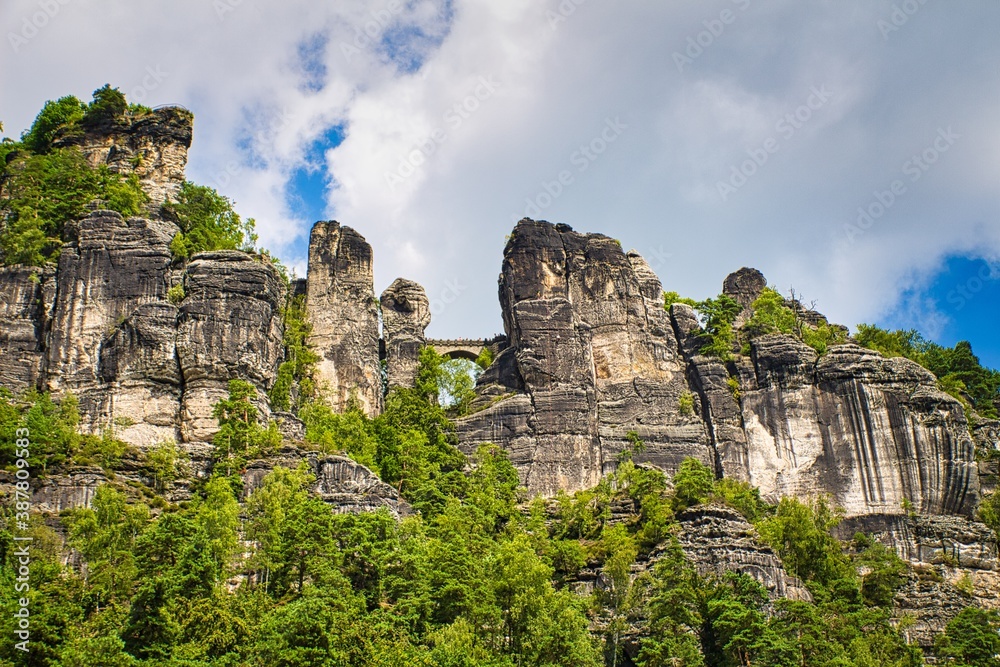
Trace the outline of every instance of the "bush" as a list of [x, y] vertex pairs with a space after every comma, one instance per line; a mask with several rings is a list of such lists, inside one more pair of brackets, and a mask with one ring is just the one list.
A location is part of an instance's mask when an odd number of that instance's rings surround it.
[[259, 411], [253, 402], [257, 397], [257, 391], [252, 384], [243, 380], [233, 379], [228, 383], [228, 397], [216, 403], [213, 408], [213, 416], [219, 421], [219, 430], [213, 438], [214, 449], [213, 460], [217, 467], [225, 466], [225, 476], [229, 476], [235, 471], [239, 471], [247, 461], [274, 451], [280, 446], [282, 439], [275, 423], [262, 424], [259, 418]]
[[241, 250], [247, 252], [253, 252], [257, 241], [254, 219], [248, 219], [244, 221], [234, 209], [231, 201], [210, 187], [196, 185], [188, 181], [182, 185], [175, 202], [166, 203], [165, 209], [175, 220], [181, 230], [171, 242], [170, 247], [175, 259], [183, 260], [198, 252], [217, 250]]
[[106, 83], [103, 87], [94, 91], [92, 102], [88, 105], [81, 122], [86, 125], [95, 125], [115, 121], [124, 116], [129, 107], [125, 97], [118, 88], [113, 88]]
[[688, 416], [692, 416], [695, 414], [694, 403], [694, 395], [690, 392], [687, 391], [680, 394], [678, 400], [678, 407], [681, 415]]
[[971, 403], [972, 408], [983, 417], [1000, 418], [1000, 371], [989, 369], [983, 366], [968, 341], [961, 341], [951, 349], [926, 340], [916, 330], [902, 330], [888, 331], [873, 325], [859, 324], [854, 338], [859, 344], [874, 350], [886, 357], [904, 357], [916, 362], [932, 372], [938, 378], [940, 388], [965, 404]]
[[731, 360], [736, 338], [733, 326], [736, 318], [741, 311], [740, 305], [733, 299], [726, 295], [720, 295], [715, 299], [708, 299], [697, 303], [695, 307], [704, 319], [704, 331], [699, 335], [705, 342], [699, 352], [704, 355], [717, 357], [723, 360]]
[[102, 200], [107, 208], [128, 217], [140, 214], [149, 200], [134, 174], [126, 178], [111, 172], [103, 165], [96, 169], [91, 168], [77, 148], [62, 148], [43, 154], [22, 154], [5, 166], [0, 201], [0, 217], [4, 221], [0, 233], [0, 254], [4, 263], [40, 266], [57, 258], [65, 223], [88, 215], [87, 205], [94, 200]]
[[[306, 314], [305, 295], [290, 297], [283, 311], [283, 341], [285, 353], [285, 359], [279, 367], [275, 382], [269, 393], [269, 399], [273, 409], [283, 411], [300, 409], [316, 397], [316, 388], [313, 373], [319, 357], [306, 343], [312, 329]], [[292, 399], [293, 389], [295, 397], [294, 403]]]
[[83, 119], [87, 106], [74, 96], [66, 96], [54, 101], [47, 101], [37, 116], [30, 129], [22, 135], [21, 142], [25, 149], [36, 154], [43, 154], [49, 151], [58, 132], [63, 129], [73, 127]]
[[949, 622], [944, 633], [938, 636], [935, 642], [935, 651], [938, 657], [951, 659], [948, 664], [956, 664], [968, 667], [1000, 667], [1000, 661], [997, 657], [1000, 653], [1000, 614], [993, 610], [988, 611], [974, 607], [965, 608], [953, 619]]
[[746, 326], [747, 333], [752, 336], [780, 333], [795, 336], [814, 349], [820, 354], [824, 354], [830, 345], [846, 342], [846, 334], [842, 329], [823, 322], [816, 326], [804, 322], [794, 310], [786, 305], [785, 297], [769, 286], [763, 290], [761, 294], [752, 304], [753, 314]]
[[663, 294], [664, 304], [664, 308], [669, 311], [672, 305], [679, 303], [685, 304], [696, 308], [699, 303], [694, 300], [689, 298], [681, 297], [679, 293], [675, 291], [664, 291]]
[[679, 511], [708, 501], [714, 491], [715, 475], [713, 470], [693, 457], [689, 457], [683, 460], [674, 477], [674, 511]]
[[183, 284], [177, 284], [170, 288], [167, 293], [167, 297], [171, 304], [177, 305], [182, 302], [186, 295]]

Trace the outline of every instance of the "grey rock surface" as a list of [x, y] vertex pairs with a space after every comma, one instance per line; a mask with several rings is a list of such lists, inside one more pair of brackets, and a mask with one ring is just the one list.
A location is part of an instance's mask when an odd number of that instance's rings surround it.
[[398, 277], [383, 293], [380, 300], [381, 304], [388, 387], [410, 387], [414, 385], [419, 354], [426, 342], [425, 331], [431, 320], [430, 305], [424, 288], [415, 282]]
[[355, 230], [333, 221], [316, 223], [310, 237], [307, 285], [307, 310], [313, 327], [309, 342], [320, 356], [316, 374], [320, 391], [335, 410], [343, 410], [351, 400], [357, 400], [363, 410], [371, 416], [379, 413], [382, 405], [382, 387], [379, 354], [379, 326], [378, 303], [375, 297], [371, 246]]
[[243, 475], [245, 497], [260, 487], [267, 474], [277, 467], [296, 469], [302, 462], [306, 462], [308, 469], [317, 479], [312, 490], [331, 506], [336, 513], [374, 512], [384, 508], [398, 518], [412, 513], [411, 507], [400, 497], [395, 488], [383, 482], [370, 470], [345, 456], [300, 450], [294, 447], [285, 447], [275, 457], [249, 462]]
[[756, 383], [742, 391], [741, 403], [748, 444], [749, 479], [772, 501], [784, 496], [809, 497], [827, 493], [848, 516], [868, 514], [903, 514], [908, 503], [924, 514], [971, 514], [979, 499], [979, 484], [973, 444], [960, 402], [937, 389], [934, 376], [907, 359], [885, 359], [876, 353], [853, 344], [834, 346], [820, 359], [815, 351], [787, 335], [762, 336], [752, 342], [752, 358], [756, 372]]
[[44, 352], [44, 330], [47, 313], [43, 296], [43, 284], [52, 278], [54, 271], [22, 266], [0, 267], [0, 359], [0, 385], [13, 389], [24, 389], [38, 386], [40, 382]]
[[187, 110], [177, 107], [164, 107], [142, 115], [86, 128], [85, 132], [57, 138], [55, 146], [78, 146], [92, 166], [106, 165], [110, 171], [126, 175], [137, 174], [144, 191], [150, 196], [150, 210], [155, 212], [167, 201], [174, 198], [183, 184], [188, 152], [193, 136], [193, 115]]
[[285, 297], [285, 288], [277, 272], [270, 263], [256, 260], [239, 251], [217, 251], [196, 254], [187, 268], [184, 279], [185, 298], [179, 306], [177, 353], [184, 384], [184, 392], [181, 410], [183, 439], [188, 441], [209, 440], [217, 429], [217, 422], [212, 416], [212, 405], [227, 394], [228, 380], [236, 378], [244, 379], [255, 385], [261, 398], [260, 408], [265, 415], [269, 414], [264, 398], [273, 381], [283, 354], [281, 312]]
[[520, 392], [458, 422], [459, 441], [468, 452], [483, 442], [493, 442], [506, 448], [530, 493], [550, 495], [561, 489], [571, 491], [590, 487], [615, 466], [616, 455], [629, 445], [628, 434], [633, 431], [645, 443], [645, 452], [637, 457], [672, 472], [686, 455], [713, 462], [706, 425], [698, 414], [682, 415], [677, 408], [681, 395], [690, 392], [683, 363], [668, 315], [663, 309], [660, 283], [644, 261], [636, 253], [624, 253], [617, 242], [603, 235], [575, 233], [567, 226], [522, 219], [506, 246], [500, 283], [500, 301], [510, 352], [494, 361], [499, 370], [486, 372], [479, 386], [503, 387]]
[[753, 526], [737, 511], [729, 507], [711, 504], [695, 506], [678, 514], [677, 519], [681, 527], [678, 537], [678, 541], [686, 557], [702, 575], [715, 575], [720, 577], [728, 571], [751, 576], [765, 587], [772, 599], [787, 598], [798, 600], [812, 600], [811, 596], [800, 581], [787, 573], [782, 562], [772, 549], [761, 542]]

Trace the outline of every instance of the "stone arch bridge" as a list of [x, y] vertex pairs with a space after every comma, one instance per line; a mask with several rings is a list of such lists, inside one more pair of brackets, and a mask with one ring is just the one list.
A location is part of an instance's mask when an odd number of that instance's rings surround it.
[[484, 347], [490, 347], [495, 355], [505, 346], [506, 338], [502, 335], [489, 339], [426, 339], [425, 344], [434, 347], [436, 352], [453, 359], [461, 358], [475, 361]]

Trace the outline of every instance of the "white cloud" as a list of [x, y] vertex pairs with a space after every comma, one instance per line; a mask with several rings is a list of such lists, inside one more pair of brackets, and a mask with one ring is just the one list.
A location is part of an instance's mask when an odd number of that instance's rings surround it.
[[[984, 4], [961, 14], [930, 3], [886, 41], [875, 25], [892, 5], [721, 2], [685, 5], [647, 1], [627, 5], [563, 1], [575, 11], [553, 24], [559, 2], [458, 0], [397, 3], [221, 0], [232, 12], [206, 0], [65, 0], [58, 14], [16, 53], [6, 43], [0, 53], [0, 116], [14, 133], [27, 126], [44, 100], [71, 93], [84, 97], [108, 80], [128, 93], [143, 85], [148, 66], [168, 73], [147, 95], [147, 103], [181, 103], [197, 112], [189, 175], [237, 199], [240, 211], [257, 219], [262, 241], [301, 269], [309, 221], [297, 218], [286, 196], [290, 177], [305, 163], [311, 145], [338, 125], [346, 130], [344, 142], [324, 155], [332, 179], [327, 214], [357, 228], [375, 245], [378, 288], [400, 275], [420, 280], [431, 294], [461, 292], [436, 316], [435, 334], [474, 336], [500, 328], [495, 282], [505, 235], [518, 215], [566, 170], [573, 176], [539, 216], [614, 236], [643, 253], [671, 256], [654, 263], [668, 288], [701, 297], [717, 292], [726, 273], [747, 264], [759, 267], [779, 287], [796, 286], [834, 318], [852, 325], [895, 309], [904, 286], [940, 266], [942, 256], [955, 252], [1000, 253], [1000, 197], [994, 188], [1000, 150], [995, 128], [1000, 87], [991, 68], [1000, 50], [990, 30], [1000, 10]], [[903, 163], [949, 125], [963, 136], [865, 233], [849, 243], [843, 226], [900, 174]], [[781, 146], [724, 202], [716, 184], [772, 136]], [[672, 57], [727, 8], [737, 18], [680, 72]], [[777, 134], [776, 123], [806, 102], [812, 88], [826, 85], [833, 94], [790, 138]], [[609, 117], [628, 127], [583, 171], [572, 161], [575, 152], [598, 136]], [[0, 27], [16, 34], [39, 0], [8, 0], [0, 11]], [[422, 145], [422, 163], [390, 188], [385, 179]]]

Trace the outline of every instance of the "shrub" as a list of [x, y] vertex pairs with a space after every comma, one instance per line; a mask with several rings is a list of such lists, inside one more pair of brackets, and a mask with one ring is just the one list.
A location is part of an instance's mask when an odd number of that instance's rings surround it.
[[680, 511], [694, 505], [706, 502], [713, 493], [715, 481], [714, 471], [710, 468], [693, 457], [689, 457], [683, 460], [674, 477], [674, 505], [675, 511]]
[[675, 291], [663, 292], [664, 308], [669, 311], [672, 305], [676, 303], [681, 303], [694, 307], [698, 306], [695, 300], [689, 298], [681, 297], [679, 293]]
[[741, 391], [738, 379], [731, 376], [727, 378], [726, 383], [730, 390], [735, 400], [739, 401], [741, 397]]
[[114, 121], [124, 116], [129, 107], [124, 94], [117, 88], [113, 88], [107, 83], [103, 87], [94, 91], [92, 101], [88, 106], [81, 120], [84, 125], [94, 125]]
[[166, 203], [165, 208], [175, 220], [181, 230], [171, 242], [170, 249], [175, 258], [183, 260], [198, 252], [216, 250], [240, 250], [252, 253], [256, 244], [255, 221], [251, 219], [244, 220], [234, 211], [233, 202], [210, 187], [196, 185], [188, 181], [183, 184], [177, 196], [177, 201]]
[[731, 359], [736, 340], [733, 324], [741, 309], [740, 305], [733, 299], [726, 295], [720, 295], [715, 299], [709, 299], [699, 302], [695, 306], [704, 319], [704, 330], [699, 336], [705, 341], [699, 352], [704, 355], [717, 357], [723, 360]]
[[688, 416], [692, 416], [695, 414], [694, 403], [694, 395], [690, 392], [686, 391], [686, 392], [681, 393], [678, 399], [678, 407], [681, 415]]
[[21, 142], [26, 149], [37, 154], [47, 153], [51, 148], [54, 139], [60, 130], [71, 127], [77, 124], [83, 119], [87, 106], [74, 96], [66, 96], [54, 101], [47, 101], [37, 116], [30, 129], [22, 135]]
[[172, 286], [167, 293], [167, 297], [170, 302], [175, 305], [179, 304], [186, 297], [183, 284], [179, 284]]
[[213, 416], [219, 421], [219, 430], [213, 438], [214, 447], [213, 460], [217, 465], [225, 465], [225, 476], [241, 469], [247, 460], [267, 454], [280, 446], [282, 439], [275, 423], [262, 424], [259, 418], [259, 411], [253, 402], [257, 397], [257, 391], [252, 384], [244, 380], [234, 379], [228, 383], [228, 397], [217, 402], [213, 408]]
[[17, 263], [38, 266], [57, 258], [65, 223], [85, 216], [88, 212], [87, 205], [94, 200], [103, 200], [105, 206], [127, 217], [141, 214], [148, 199], [134, 174], [126, 178], [111, 172], [104, 166], [92, 169], [77, 148], [62, 148], [43, 154], [22, 154], [4, 167], [5, 178], [0, 196], [0, 217], [4, 221], [0, 233], [0, 253], [5, 264]]

